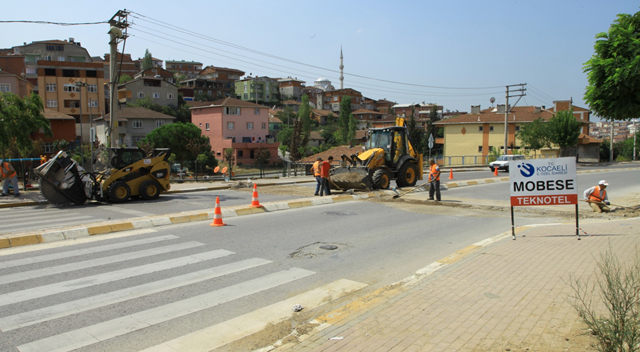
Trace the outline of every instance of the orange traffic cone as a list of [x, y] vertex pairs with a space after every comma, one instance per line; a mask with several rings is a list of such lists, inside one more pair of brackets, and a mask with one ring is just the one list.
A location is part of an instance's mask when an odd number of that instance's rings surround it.
[[225, 226], [226, 224], [222, 222], [222, 217], [220, 205], [219, 201], [219, 197], [217, 195], [216, 200], [216, 204], [214, 212], [213, 222], [209, 225], [215, 227], [221, 226]]
[[261, 206], [259, 203], [257, 189], [257, 185], [258, 184], [254, 183], [252, 198], [252, 202], [250, 206], [250, 207], [254, 208], [261, 207]]
[[448, 179], [455, 179], [453, 177], [453, 173], [452, 169], [450, 169], [450, 173]]
[[496, 166], [494, 169], [494, 176], [498, 176], [498, 169]]

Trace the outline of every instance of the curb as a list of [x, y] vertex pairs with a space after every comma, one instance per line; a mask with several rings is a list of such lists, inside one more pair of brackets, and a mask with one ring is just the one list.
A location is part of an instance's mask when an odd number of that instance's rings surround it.
[[[117, 220], [105, 222], [91, 223], [63, 229], [54, 229], [31, 232], [18, 233], [0, 236], [0, 249], [42, 243], [54, 242], [130, 230], [144, 229], [161, 226], [209, 220], [213, 220], [215, 208], [176, 213], [122, 220]], [[240, 206], [230, 207], [221, 211], [223, 217], [230, 218], [241, 216], [320, 205], [353, 201], [380, 195], [374, 192], [360, 194], [348, 195], [339, 195], [328, 197], [309, 199], [297, 199], [286, 201], [264, 203], [260, 207]]]

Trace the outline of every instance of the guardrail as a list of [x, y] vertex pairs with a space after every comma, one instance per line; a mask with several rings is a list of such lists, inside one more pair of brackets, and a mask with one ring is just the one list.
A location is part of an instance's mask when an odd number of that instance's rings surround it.
[[[489, 160], [490, 156], [481, 156], [469, 155], [467, 156], [439, 156], [434, 158], [439, 165], [452, 167], [455, 166], [486, 166], [489, 164]], [[558, 156], [553, 155], [547, 155], [537, 154], [535, 157], [531, 156], [525, 156], [526, 159], [537, 159], [554, 158]], [[428, 165], [428, 160], [425, 159], [425, 165]]]

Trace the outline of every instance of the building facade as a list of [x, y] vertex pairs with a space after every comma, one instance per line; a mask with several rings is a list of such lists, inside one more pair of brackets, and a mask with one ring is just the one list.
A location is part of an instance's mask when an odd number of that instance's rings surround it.
[[271, 163], [279, 161], [278, 154], [279, 145], [269, 133], [269, 108], [265, 106], [232, 98], [225, 98], [214, 102], [209, 106], [195, 107], [191, 108], [192, 114], [192, 122], [201, 129], [203, 135], [209, 138], [213, 154], [221, 161], [224, 157], [224, 149], [233, 148], [236, 163], [249, 164], [257, 164], [256, 153], [262, 149], [268, 150], [271, 156]]
[[[118, 110], [117, 117], [118, 121], [115, 133], [117, 134], [117, 146], [137, 147], [138, 142], [142, 140], [148, 134], [155, 129], [164, 125], [174, 123], [175, 117], [141, 107], [122, 107]], [[110, 114], [107, 114], [95, 120], [96, 130], [96, 135], [99, 141], [103, 143], [107, 140], [106, 132], [109, 126]]]
[[279, 79], [279, 88], [281, 97], [286, 100], [292, 100], [300, 102], [303, 94], [303, 90], [305, 86], [305, 81], [304, 81], [289, 77]]
[[191, 61], [183, 61], [185, 60], [178, 61], [168, 60], [165, 62], [166, 66], [165, 69], [176, 74], [180, 75], [184, 75], [186, 79], [194, 78], [202, 71], [203, 67], [202, 63]]
[[235, 82], [235, 88], [236, 98], [243, 101], [252, 102], [259, 104], [272, 105], [278, 103], [280, 98], [279, 83], [277, 79], [266, 77], [250, 77], [245, 79]]
[[127, 104], [132, 104], [139, 100], [148, 98], [155, 103], [164, 106], [178, 106], [178, 90], [177, 86], [166, 79], [162, 77], [138, 75], [136, 79], [132, 80], [118, 86], [118, 90], [119, 96], [125, 96]]
[[22, 98], [32, 93], [35, 87], [28, 81], [20, 76], [10, 73], [4, 71], [0, 71], [0, 93], [13, 93], [17, 95]]

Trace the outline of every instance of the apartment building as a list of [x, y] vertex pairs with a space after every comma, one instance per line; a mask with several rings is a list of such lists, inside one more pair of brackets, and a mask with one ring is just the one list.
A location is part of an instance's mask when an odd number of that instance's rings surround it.
[[201, 72], [203, 68], [203, 64], [199, 62], [182, 60], [178, 61], [171, 60], [167, 60], [165, 63], [166, 66], [165, 69], [176, 74], [184, 75], [186, 79], [194, 78]]
[[300, 102], [303, 94], [303, 90], [305, 86], [305, 81], [299, 80], [296, 78], [287, 77], [287, 78], [278, 79], [279, 85], [280, 94], [283, 99], [294, 100]]
[[268, 105], [272, 105], [278, 102], [280, 97], [279, 84], [278, 80], [264, 76], [262, 77], [250, 77], [235, 82], [235, 88], [236, 98], [243, 101], [251, 102]]

